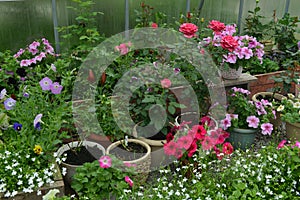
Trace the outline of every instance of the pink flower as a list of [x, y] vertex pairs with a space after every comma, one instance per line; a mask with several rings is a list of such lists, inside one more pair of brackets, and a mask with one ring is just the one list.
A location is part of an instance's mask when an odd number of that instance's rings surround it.
[[216, 153], [217, 158], [220, 160], [224, 159], [223, 158], [223, 154], [221, 154], [220, 149], [215, 146], [213, 148], [215, 153]]
[[215, 20], [211, 20], [209, 23], [208, 28], [212, 29], [214, 32], [220, 32], [224, 30], [225, 28], [225, 24], [220, 22], [220, 21]]
[[296, 141], [294, 146], [292, 147], [295, 147], [300, 148], [300, 142], [298, 141]]
[[129, 45], [125, 43], [124, 43], [120, 44], [120, 45], [115, 47], [116, 50], [120, 52], [121, 55], [124, 55], [128, 53], [129, 52], [129, 48], [128, 47], [132, 44], [130, 43]]
[[125, 181], [131, 186], [129, 187], [133, 187], [133, 183], [134, 185], [133, 181], [128, 177], [130, 176], [125, 176]]
[[223, 56], [224, 58], [224, 62], [235, 64], [237, 61], [237, 56], [236, 55], [232, 53], [228, 53], [228, 54]]
[[226, 118], [222, 120], [221, 121], [221, 125], [225, 131], [226, 130], [230, 127], [231, 127], [231, 119], [230, 118]]
[[177, 145], [181, 148], [183, 148], [187, 150], [189, 149], [193, 141], [193, 138], [189, 135], [184, 136], [180, 137], [177, 141]]
[[225, 155], [229, 155], [233, 153], [233, 145], [232, 147], [231, 143], [227, 142], [226, 141], [223, 145], [222, 151]]
[[233, 36], [229, 35], [225, 36], [224, 36], [221, 41], [221, 44], [222, 48], [226, 49], [231, 52], [233, 52], [235, 49], [236, 48], [238, 47], [238, 42]]
[[198, 27], [195, 24], [191, 23], [184, 23], [180, 26], [179, 31], [182, 32], [184, 35], [184, 37], [188, 38], [192, 38], [197, 36], [196, 35], [195, 33], [198, 31]]
[[167, 143], [174, 139], [174, 137], [172, 133], [171, 132], [166, 135], [166, 139]]
[[283, 140], [278, 144], [277, 149], [279, 149], [283, 148], [285, 144], [287, 141], [288, 140]]
[[112, 158], [111, 160], [110, 156], [103, 156], [98, 160], [99, 162], [99, 164], [101, 168], [110, 168], [112, 164]]
[[36, 41], [35, 41], [33, 42], [29, 45], [30, 50], [31, 49], [36, 49], [39, 45], [40, 47], [40, 43]]
[[155, 29], [159, 27], [158, 26], [156, 23], [152, 23], [151, 26], [151, 27]]
[[203, 151], [204, 150], [209, 150], [213, 148], [214, 145], [215, 147], [215, 144], [213, 140], [209, 137], [206, 137], [201, 143]]
[[21, 68], [23, 66], [27, 66], [31, 65], [31, 64], [30, 60], [24, 59], [25, 60], [21, 60], [20, 64]]
[[175, 143], [175, 142], [171, 140], [169, 143], [164, 144], [164, 150], [166, 155], [175, 155], [177, 147], [177, 143]]
[[194, 138], [198, 141], [198, 140], [202, 140], [204, 139], [207, 132], [206, 132], [205, 128], [201, 125], [194, 125], [192, 128], [191, 132], [194, 134]]
[[248, 116], [246, 120], [248, 122], [248, 126], [253, 128], [257, 128], [260, 120], [255, 116]]
[[169, 79], [165, 78], [166, 79], [161, 80], [161, 84], [162, 88], [169, 88], [171, 85], [171, 81]]
[[196, 141], [197, 140], [194, 140], [191, 145], [189, 149], [188, 150], [188, 157], [192, 157], [192, 156], [197, 150], [197, 146], [198, 148]]
[[264, 135], [268, 135], [266, 134], [270, 135], [271, 135], [271, 134], [273, 130], [273, 125], [270, 123], [265, 123], [261, 125], [262, 133]]

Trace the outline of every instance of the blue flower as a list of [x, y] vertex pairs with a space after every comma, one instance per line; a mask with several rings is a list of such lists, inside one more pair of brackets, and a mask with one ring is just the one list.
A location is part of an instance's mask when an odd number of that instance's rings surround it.
[[16, 103], [16, 101], [14, 99], [10, 98], [9, 98], [4, 101], [4, 105], [6, 110], [12, 110]]
[[22, 124], [18, 123], [14, 123], [13, 126], [13, 127], [16, 131], [20, 131], [22, 128]]

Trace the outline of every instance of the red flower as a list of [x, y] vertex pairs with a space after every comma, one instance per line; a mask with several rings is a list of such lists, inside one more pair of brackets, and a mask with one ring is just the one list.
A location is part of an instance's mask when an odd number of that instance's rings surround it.
[[216, 126], [214, 121], [208, 116], [203, 116], [205, 117], [202, 117], [200, 121], [201, 121], [201, 123], [203, 126], [206, 125], [211, 128], [214, 128]]
[[236, 39], [235, 40], [233, 36], [229, 35], [225, 36], [224, 36], [221, 41], [221, 44], [222, 48], [227, 49], [231, 52], [234, 51], [235, 48], [238, 47], [238, 41]]
[[192, 128], [192, 132], [194, 132], [195, 136], [194, 134], [194, 138], [198, 141], [198, 140], [202, 140], [204, 139], [207, 132], [206, 132], [205, 128], [201, 125], [194, 125]]
[[212, 29], [214, 32], [220, 32], [224, 30], [225, 28], [225, 24], [220, 22], [221, 21], [214, 20], [210, 21], [210, 22], [208, 26], [208, 28]]
[[164, 144], [164, 150], [166, 155], [175, 155], [177, 148], [178, 148], [176, 143], [174, 141], [170, 141], [169, 143]]
[[196, 35], [195, 33], [198, 31], [198, 27], [192, 23], [184, 23], [180, 26], [179, 31], [182, 32], [184, 35], [184, 37], [188, 38], [192, 38], [197, 36]]
[[196, 140], [194, 140], [191, 145], [189, 149], [188, 150], [188, 157], [192, 157], [192, 156], [196, 151], [198, 146], [197, 145]]
[[180, 148], [189, 149], [193, 141], [193, 138], [189, 135], [185, 135], [187, 136], [183, 136], [178, 139], [177, 144]]
[[233, 147], [229, 142], [225, 142], [223, 145], [222, 151], [225, 155], [229, 155], [232, 154], [233, 150]]
[[165, 78], [166, 79], [161, 80], [161, 84], [162, 88], [169, 88], [171, 85], [171, 81], [169, 79]]
[[168, 144], [172, 139], [173, 141], [174, 137], [172, 133], [171, 132], [166, 135], [166, 140]]
[[222, 160], [223, 156], [223, 154], [221, 154], [220, 149], [215, 146], [213, 148], [215, 152], [218, 159], [221, 160]]
[[159, 27], [158, 26], [156, 23], [152, 23], [151, 26], [151, 27], [155, 29]]

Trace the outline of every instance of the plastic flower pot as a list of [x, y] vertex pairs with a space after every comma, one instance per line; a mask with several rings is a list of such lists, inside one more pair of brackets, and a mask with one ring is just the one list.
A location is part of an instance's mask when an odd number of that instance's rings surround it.
[[245, 150], [251, 147], [252, 144], [254, 144], [255, 139], [257, 131], [257, 129], [246, 129], [234, 128], [230, 131], [230, 137], [229, 135], [228, 141], [233, 145], [234, 149], [240, 149]]

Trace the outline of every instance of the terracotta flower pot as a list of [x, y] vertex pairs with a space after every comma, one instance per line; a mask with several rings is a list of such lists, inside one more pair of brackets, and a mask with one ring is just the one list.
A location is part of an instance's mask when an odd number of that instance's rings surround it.
[[292, 123], [286, 122], [286, 133], [288, 138], [292, 141], [300, 141], [300, 123]]

